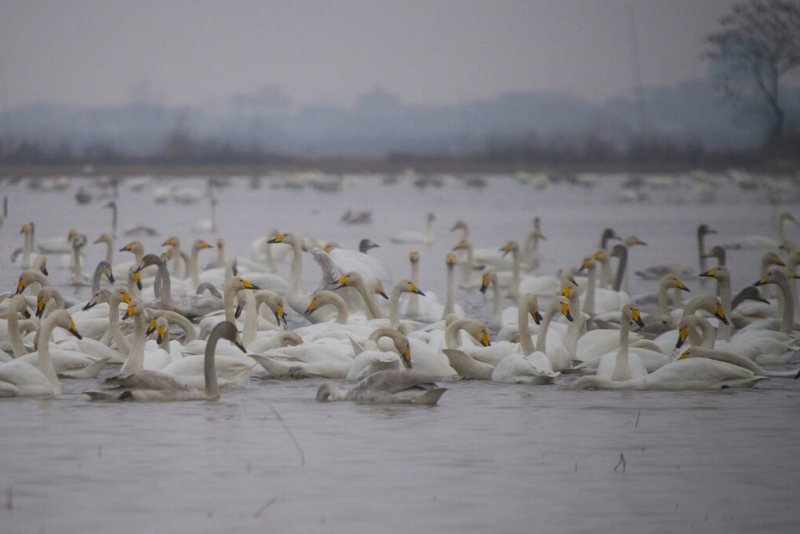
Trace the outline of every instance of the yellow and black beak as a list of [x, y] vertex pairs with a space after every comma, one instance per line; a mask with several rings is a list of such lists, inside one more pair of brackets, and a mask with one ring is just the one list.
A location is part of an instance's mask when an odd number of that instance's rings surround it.
[[39, 297], [38, 299], [37, 297], [36, 314], [35, 312], [36, 317], [41, 319], [41, 316], [42, 318], [46, 303], [44, 298], [43, 297]]
[[[304, 316], [309, 317], [318, 307], [318, 303], [316, 298], [312, 298], [307, 307], [304, 313]], [[278, 316], [277, 311], [276, 313], [276, 317], [279, 317]], [[278, 318], [278, 322], [280, 323], [280, 319]]]
[[80, 340], [82, 337], [80, 333], [77, 330], [74, 320], [70, 319], [70, 321], [69, 332]]
[[278, 234], [272, 238], [267, 241], [268, 244], [280, 243], [284, 242], [286, 238], [286, 234]]
[[719, 269], [716, 267], [714, 267], [698, 275], [701, 277], [704, 277], [715, 278]]
[[128, 244], [120, 248], [119, 251], [130, 251], [132, 247], [132, 243], [128, 243]]
[[446, 265], [451, 266], [455, 265], [455, 255], [452, 253], [448, 253], [446, 257]]
[[282, 318], [284, 322], [284, 326], [287, 326], [287, 317], [284, 311], [284, 309], [283, 304], [279, 304], [277, 308], [274, 313], [275, 313], [276, 321], [279, 326], [281, 320]]
[[126, 312], [123, 316], [123, 319], [127, 319], [131, 317], [135, 314], [135, 306], [130, 303], [129, 303], [127, 307]]
[[572, 290], [571, 286], [562, 286], [561, 291], [561, 295], [564, 297], [569, 298], [571, 295]]
[[489, 275], [485, 273], [482, 277], [482, 281], [480, 289], [481, 294], [482, 293], [486, 293], [487, 290], [489, 285]]
[[90, 301], [88, 301], [86, 305], [83, 306], [82, 310], [85, 311], [89, 310], [90, 309], [96, 305], [97, 303], [93, 297]]
[[26, 286], [24, 281], [22, 277], [19, 277], [17, 287], [15, 295], [17, 295], [22, 294]]
[[114, 284], [115, 282], [115, 278], [114, 278], [112, 270], [110, 268], [105, 271], [105, 274], [108, 280], [111, 284]]
[[752, 285], [756, 287], [767, 284], [768, 282], [767, 278], [765, 277], [763, 277], [754, 283]]
[[534, 321], [537, 325], [540, 325], [542, 320], [542, 316], [538, 310], [534, 311], [531, 311], [531, 315]]
[[718, 318], [723, 324], [728, 325], [729, 323], [728, 319], [727, 318], [721, 305], [717, 304], [715, 308], [714, 316]]
[[410, 347], [406, 346], [403, 350], [401, 354], [401, 359], [405, 368], [408, 369], [412, 369], [411, 356]]
[[382, 297], [387, 300], [389, 300], [389, 297], [382, 288], [378, 291], [378, 294]]
[[641, 318], [641, 313], [639, 309], [635, 307], [632, 311], [631, 316], [633, 321], [640, 327], [644, 327], [645, 325]]
[[127, 291], [123, 291], [121, 295], [121, 300], [127, 304], [131, 304], [130, 303], [132, 299], [131, 295]]
[[244, 353], [247, 353], [247, 349], [244, 346], [239, 336], [240, 335], [236, 335], [235, 339], [232, 341], [235, 346]]
[[245, 279], [242, 279], [242, 284], [243, 288], [256, 290], [260, 289], [259, 287]]
[[150, 335], [156, 330], [156, 320], [157, 319], [153, 318], [148, 325], [147, 329], [146, 330], [145, 335], [149, 336]]
[[425, 296], [425, 293], [420, 289], [418, 287], [415, 283], [411, 282], [409, 285], [409, 288], [411, 292], [418, 295]]
[[156, 329], [157, 333], [157, 344], [161, 344], [166, 334], [166, 329], [162, 327], [159, 327]]
[[141, 280], [141, 275], [139, 271], [135, 271], [132, 276], [133, 279], [138, 289], [141, 291], [143, 287]]
[[338, 284], [333, 290], [337, 290], [347, 286], [350, 280], [346, 275], [342, 275], [337, 281], [337, 285]]
[[687, 327], [683, 327], [679, 329], [679, 334], [678, 339], [676, 343], [675, 348], [678, 349], [684, 344], [686, 339], [688, 335], [688, 331]]
[[674, 287], [675, 287], [680, 290], [687, 292], [691, 291], [690, 290], [681, 280], [676, 278], [674, 282]]
[[487, 330], [483, 329], [481, 335], [480, 341], [482, 345], [482, 346], [486, 347], [491, 346], [491, 344]]
[[568, 321], [573, 321], [573, 318], [571, 314], [569, 304], [567, 303], [562, 303], [561, 305], [561, 309], [562, 315], [564, 315]]

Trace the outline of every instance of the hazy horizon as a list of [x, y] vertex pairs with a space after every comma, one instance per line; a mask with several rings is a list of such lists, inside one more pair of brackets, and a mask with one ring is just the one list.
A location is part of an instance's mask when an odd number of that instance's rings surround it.
[[[503, 2], [420, 1], [402, 2], [169, 2], [102, 2], [96, 0], [36, 3], [0, 1], [0, 105], [3, 109], [43, 101], [82, 105], [110, 106], [145, 100], [166, 105], [211, 106], [233, 96], [254, 94], [264, 88], [279, 88], [294, 107], [319, 104], [352, 105], [358, 96], [378, 87], [397, 96], [405, 104], [453, 104], [494, 97], [508, 91], [554, 91], [597, 102], [616, 96], [632, 96], [635, 88], [634, 43], [638, 49], [641, 82], [644, 86], [675, 85], [686, 79], [705, 77], [709, 66], [702, 60], [703, 38], [735, 1], [729, 0], [659, 2], [630, 0]], [[636, 27], [635, 44], [630, 28]]]

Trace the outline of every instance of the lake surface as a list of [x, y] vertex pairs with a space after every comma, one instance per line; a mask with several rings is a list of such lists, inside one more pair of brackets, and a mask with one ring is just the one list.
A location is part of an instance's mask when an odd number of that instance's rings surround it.
[[[280, 381], [254, 378], [245, 390], [224, 394], [220, 401], [159, 404], [92, 404], [80, 393], [96, 384], [95, 380], [64, 380], [64, 394], [54, 399], [0, 400], [0, 492], [0, 532], [367, 532], [754, 532], [794, 532], [797, 528], [796, 494], [800, 479], [795, 457], [800, 435], [800, 382], [772, 379], [751, 390], [716, 392], [573, 392], [567, 375], [551, 386], [512, 386], [478, 382], [449, 383], [438, 407], [382, 406], [315, 402], [318, 380]], [[382, 245], [371, 253], [391, 263], [395, 277], [408, 276], [408, 245], [392, 245], [388, 238], [401, 229], [423, 230], [425, 213], [436, 211], [435, 244], [421, 247], [421, 288], [444, 295], [444, 256], [457, 240], [449, 228], [458, 217], [467, 220], [475, 247], [500, 247], [508, 238], [523, 241], [534, 216], [540, 216], [547, 241], [541, 243], [543, 275], [577, 263], [596, 248], [602, 229], [610, 225], [623, 235], [636, 234], [650, 245], [631, 250], [632, 269], [679, 261], [697, 269], [695, 227], [705, 222], [719, 232], [707, 239], [710, 246], [752, 233], [776, 238], [766, 187], [746, 191], [720, 178], [709, 188], [685, 176], [668, 187], [644, 187], [648, 201], [619, 203], [623, 176], [600, 176], [592, 189], [561, 183], [540, 190], [507, 176], [488, 177], [486, 188], [470, 188], [451, 176], [441, 187], [416, 188], [408, 177], [386, 186], [381, 176], [346, 178], [339, 192], [323, 193], [311, 187], [285, 189], [286, 177], [264, 178], [257, 189], [244, 177], [217, 191], [219, 230], [230, 254], [250, 255], [250, 242], [273, 228], [332, 240], [353, 248], [365, 236]], [[9, 198], [9, 213], [0, 231], [0, 284], [12, 291], [19, 271], [8, 262], [13, 249], [21, 246], [20, 223], [34, 220], [38, 239], [64, 235], [75, 226], [92, 240], [110, 227], [110, 213], [100, 198], [85, 206], [73, 200], [78, 187], [90, 188], [91, 180], [74, 178], [66, 191], [33, 191], [26, 180], [0, 184], [0, 194]], [[188, 246], [195, 237], [217, 237], [193, 230], [197, 220], [208, 217], [207, 200], [194, 205], [156, 204], [152, 196], [157, 187], [192, 187], [205, 191], [206, 179], [158, 179], [137, 192], [123, 180], [118, 196], [120, 232], [143, 223], [160, 233], [142, 241], [153, 251], [173, 232]], [[759, 251], [733, 250], [727, 255], [735, 289], [757, 280]], [[455, 298], [470, 314], [487, 321], [491, 305], [476, 291], [458, 291]], [[372, 225], [349, 226], [338, 223], [346, 209], [372, 210]], [[319, 269], [306, 257], [303, 280], [308, 291], [319, 283]], [[798, 196], [789, 186], [782, 207], [800, 216]], [[631, 294], [654, 292], [656, 284], [632, 277]], [[58, 286], [68, 281], [68, 272], [51, 261], [51, 278]], [[103, 258], [104, 246], [89, 245], [90, 265]], [[90, 291], [63, 287], [68, 296], [85, 301]], [[703, 289], [695, 279], [685, 281], [695, 294]], [[789, 237], [800, 239], [798, 226], [787, 226]], [[290, 325], [302, 325], [302, 319], [292, 315]]]

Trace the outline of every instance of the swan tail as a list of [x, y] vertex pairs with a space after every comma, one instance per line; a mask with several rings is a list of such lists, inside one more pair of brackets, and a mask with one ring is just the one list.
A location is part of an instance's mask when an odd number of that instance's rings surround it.
[[96, 378], [101, 370], [110, 359], [111, 358], [105, 357], [93, 362], [86, 366], [80, 369], [65, 371], [60, 374], [65, 377], [77, 379], [84, 378]]
[[764, 376], [771, 378], [784, 378], [797, 379], [800, 374], [800, 368], [795, 370], [785, 371], [765, 371]]

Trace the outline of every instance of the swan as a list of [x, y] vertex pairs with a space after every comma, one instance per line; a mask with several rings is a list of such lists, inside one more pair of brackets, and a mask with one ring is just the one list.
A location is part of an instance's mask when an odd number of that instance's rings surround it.
[[[554, 370], [551, 359], [544, 351], [546, 340], [546, 325], [543, 326], [537, 339], [537, 348], [533, 344], [528, 323], [528, 314], [532, 315], [535, 321], [538, 315], [538, 304], [535, 296], [529, 293], [521, 296], [518, 308], [518, 320], [520, 331], [520, 345], [521, 353], [511, 353], [498, 362], [490, 377], [493, 382], [508, 383], [543, 384], [551, 383], [560, 373]], [[565, 316], [570, 318], [569, 303], [564, 301], [562, 310], [566, 312]], [[548, 309], [548, 323], [555, 313], [555, 305]], [[563, 304], [558, 302], [559, 307]]]
[[[412, 369], [410, 344], [407, 337], [393, 328], [382, 327], [377, 329], [369, 336], [368, 341], [372, 342], [367, 349], [357, 353], [346, 376], [347, 380], [358, 380], [382, 370], [389, 369], [397, 369], [401, 367]], [[377, 344], [378, 340], [383, 337], [388, 337], [392, 341], [397, 352], [379, 350]]]
[[[454, 319], [448, 324], [445, 333], [445, 347], [442, 352], [447, 356], [451, 367], [464, 379], [475, 379], [490, 380], [495, 364], [487, 362], [475, 357], [475, 351], [460, 347], [459, 332], [464, 329], [474, 340], [480, 340], [481, 345], [485, 347], [490, 346], [488, 331], [486, 325], [477, 320], [469, 318]], [[469, 347], [473, 349], [478, 347]]]
[[540, 262], [539, 251], [539, 240], [547, 240], [541, 229], [541, 220], [539, 217], [535, 217], [533, 221], [533, 227], [529, 232], [526, 238], [523, 248], [523, 257], [531, 270], [538, 268]]
[[201, 239], [198, 239], [193, 242], [192, 250], [190, 256], [189, 262], [187, 266], [189, 282], [190, 282], [190, 287], [192, 291], [196, 290], [200, 283], [198, 268], [198, 261], [199, 251], [214, 247], [206, 241]]
[[[427, 292], [423, 295], [411, 292], [406, 303], [406, 314], [411, 320], [420, 321], [427, 323], [441, 321], [450, 313], [460, 317], [465, 316], [462, 307], [454, 303], [454, 274], [455, 256], [451, 253], [445, 256], [446, 278], [446, 287], [445, 304], [440, 303], [435, 293]], [[410, 257], [412, 267], [410, 281], [417, 285], [418, 282], [418, 270], [419, 254], [416, 250], [411, 252]]]
[[695, 315], [684, 317], [679, 324], [679, 335], [675, 347], [679, 350], [688, 339], [693, 350], [684, 352], [681, 358], [694, 357], [704, 357], [734, 364], [747, 369], [760, 376], [783, 378], [798, 378], [798, 370], [782, 371], [769, 371], [762, 368], [751, 359], [731, 349], [737, 347], [730, 345], [725, 349], [720, 350], [715, 347], [716, 334], [713, 327], [705, 318]]
[[571, 385], [571, 389], [609, 389], [632, 390], [694, 390], [740, 388], [751, 387], [768, 377], [754, 375], [753, 371], [722, 361], [717, 361], [706, 358], [686, 358], [665, 365], [645, 376], [625, 381], [617, 382], [595, 376], [583, 376], [574, 381]]
[[[219, 339], [227, 339], [245, 353], [245, 348], [241, 343], [235, 326], [227, 320], [216, 326], [209, 337], [204, 356], [204, 389], [195, 388], [175, 381], [163, 380], [157, 383], [139, 385], [135, 383], [129, 386], [122, 382], [120, 390], [92, 391], [85, 392], [93, 400], [122, 401], [157, 402], [196, 400], [218, 400], [220, 396], [215, 365], [215, 350]], [[147, 387], [149, 384], [157, 387]]]
[[456, 244], [451, 250], [458, 253], [463, 250], [467, 258], [461, 260], [462, 270], [461, 268], [462, 276], [460, 284], [459, 282], [459, 287], [463, 289], [471, 289], [479, 287], [480, 282], [472, 279], [472, 273], [478, 268], [474, 258], [474, 252], [471, 243], [467, 237], [464, 237], [456, 243]]
[[[389, 302], [389, 326], [396, 328], [400, 327], [399, 300], [402, 293], [410, 293], [420, 295], [424, 297], [425, 293], [412, 281], [405, 279], [399, 279], [394, 284], [390, 293]], [[373, 300], [367, 289], [363, 279], [358, 273], [350, 272], [343, 276], [337, 281], [338, 285], [336, 289], [347, 287], [352, 287], [356, 288], [367, 306], [368, 312], [368, 316], [371, 319], [381, 318], [381, 314], [375, 305]]]
[[340, 387], [329, 382], [323, 383], [318, 390], [316, 399], [321, 402], [348, 400], [359, 402], [388, 404], [412, 404], [435, 405], [447, 389], [440, 387], [429, 378], [410, 371], [388, 369], [373, 374], [363, 379], [349, 390]]
[[599, 362], [596, 375], [601, 378], [619, 382], [642, 377], [648, 374], [645, 366], [637, 354], [629, 354], [629, 326], [631, 321], [643, 328], [644, 324], [641, 318], [639, 309], [634, 304], [630, 303], [623, 308], [619, 334], [620, 339], [616, 354], [610, 353], [603, 355]]
[[[149, 305], [157, 308], [170, 310], [181, 314], [190, 319], [195, 319], [221, 308], [225, 309], [232, 308], [232, 301], [227, 305], [216, 297], [201, 295], [189, 295], [179, 300], [173, 300], [171, 293], [171, 279], [164, 260], [153, 254], [146, 254], [136, 270], [140, 271], [149, 266], [156, 265], [161, 277], [161, 284], [160, 299]], [[246, 289], [260, 289], [245, 279], [238, 278], [237, 284]]]
[[248, 353], [247, 355], [258, 363], [274, 378], [306, 378], [310, 377], [345, 378], [353, 362], [353, 347], [349, 339], [322, 338], [311, 342], [293, 346], [272, 349], [262, 354]]
[[[62, 388], [50, 357], [49, 343], [39, 343], [38, 358], [36, 366], [21, 359], [16, 359], [6, 363], [0, 364], [0, 397], [33, 396], [45, 396], [60, 395]], [[49, 316], [42, 325], [41, 330], [42, 339], [49, 339], [51, 332], [57, 327], [64, 328], [76, 337], [80, 336], [69, 313], [63, 310], [58, 310]]]
[[390, 242], [398, 244], [413, 244], [417, 243], [422, 244], [430, 244], [434, 242], [435, 238], [433, 231], [433, 223], [436, 219], [436, 215], [432, 212], [428, 212], [426, 220], [427, 222], [426, 232], [422, 233], [415, 231], [403, 231], [391, 237]]
[[518, 333], [518, 328], [514, 329], [512, 324], [508, 325], [504, 324], [502, 310], [502, 298], [500, 292], [500, 286], [497, 274], [493, 265], [486, 266], [481, 274], [481, 285], [479, 291], [485, 295], [490, 285], [493, 291], [492, 306], [492, 316], [489, 324], [494, 329], [500, 329], [505, 328], [503, 335], [498, 334], [498, 338], [505, 339], [512, 338], [515, 332], [511, 332], [515, 329]]
[[358, 251], [340, 248], [336, 248], [328, 250], [322, 249], [330, 258], [337, 269], [337, 274], [341, 275], [347, 272], [357, 272], [366, 278], [371, 278], [379, 280], [383, 284], [391, 286], [393, 282], [393, 277], [389, 266], [381, 260], [373, 256], [369, 255], [365, 252], [371, 248], [379, 247], [378, 245], [367, 239], [361, 241]]
[[32, 291], [39, 288], [51, 286], [51, 284], [48, 277], [38, 270], [32, 269], [25, 269], [20, 275], [18, 279], [16, 293], [17, 295], [21, 294], [30, 286]]

